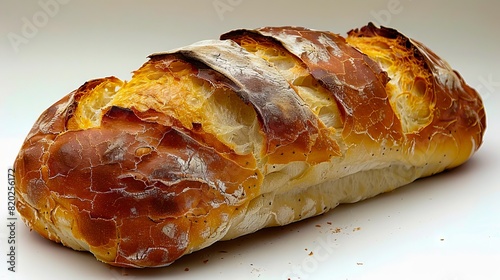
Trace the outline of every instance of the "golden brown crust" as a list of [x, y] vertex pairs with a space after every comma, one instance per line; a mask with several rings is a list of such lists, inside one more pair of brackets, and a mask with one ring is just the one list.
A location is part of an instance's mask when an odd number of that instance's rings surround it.
[[[311, 75], [323, 85], [330, 93], [341, 109], [341, 114], [344, 125], [342, 133], [346, 141], [358, 142], [369, 137], [376, 142], [382, 141], [382, 138], [389, 138], [393, 141], [400, 141], [402, 136], [400, 126], [388, 101], [385, 86], [388, 80], [387, 74], [381, 70], [379, 66], [366, 56], [347, 44], [344, 38], [332, 33], [299, 28], [275, 28], [269, 27], [256, 30], [260, 35], [272, 37], [277, 40], [290, 52], [301, 60], [307, 67]], [[224, 34], [222, 38], [236, 40], [236, 34]], [[247, 32], [247, 37], [251, 34]]]
[[17, 207], [20, 213], [29, 226], [45, 237], [75, 249], [91, 251], [99, 260], [116, 266], [150, 267], [167, 265], [184, 255], [220, 240], [234, 238], [268, 226], [282, 225], [326, 212], [340, 203], [358, 201], [465, 162], [480, 146], [485, 127], [485, 114], [480, 97], [456, 72], [424, 46], [392, 29], [369, 26], [350, 31], [346, 39], [333, 33], [294, 27], [266, 28], [254, 30], [238, 30], [222, 35], [221, 40], [206, 41], [168, 52], [155, 54], [127, 82], [111, 77], [89, 81], [46, 110], [30, 131], [15, 162]]
[[[174, 54], [163, 53], [150, 56], [153, 61], [169, 61], [172, 55], [176, 57], [181, 54], [186, 61], [191, 61], [197, 65], [197, 77], [217, 87], [226, 87], [234, 91], [240, 99], [254, 108], [262, 128], [262, 132], [266, 140], [265, 147], [263, 151], [267, 156], [267, 163], [284, 163], [297, 160], [308, 161], [309, 156], [313, 162], [327, 161], [334, 155], [340, 155], [338, 147], [322, 130], [324, 127], [301, 99], [296, 94], [286, 81], [275, 68], [241, 49], [238, 45], [231, 41], [211, 41], [210, 44], [202, 44], [186, 47], [174, 52]], [[317, 145], [324, 147], [319, 154], [312, 148]], [[239, 52], [239, 56], [233, 54]]]
[[[446, 168], [452, 168], [462, 163], [470, 157], [472, 153], [478, 149], [482, 142], [482, 138], [486, 125], [485, 111], [481, 100], [477, 92], [466, 84], [461, 76], [455, 71], [443, 60], [422, 44], [405, 36], [393, 29], [383, 27], [378, 28], [372, 24], [368, 25], [360, 29], [351, 30], [348, 34], [348, 42], [357, 46], [362, 51], [368, 48], [373, 50], [366, 50], [377, 53], [386, 52], [385, 56], [375, 55], [374, 59], [383, 64], [382, 59], [392, 60], [393, 65], [389, 66], [401, 69], [411, 69], [411, 76], [406, 80], [400, 79], [401, 90], [391, 95], [400, 94], [404, 97], [413, 101], [411, 110], [417, 111], [417, 117], [426, 121], [422, 125], [412, 129], [408, 128], [405, 130], [408, 144], [412, 149], [420, 150], [430, 155], [429, 151], [440, 150], [442, 154], [455, 157]], [[403, 56], [404, 60], [396, 59]]]

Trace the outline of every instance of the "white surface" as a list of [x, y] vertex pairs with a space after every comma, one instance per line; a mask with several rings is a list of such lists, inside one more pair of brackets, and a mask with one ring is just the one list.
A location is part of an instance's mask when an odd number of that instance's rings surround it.
[[[230, 0], [188, 1], [99, 1], [55, 0], [21, 1], [7, 0], [0, 3], [0, 120], [1, 124], [0, 155], [0, 279], [328, 279], [498, 279], [500, 275], [500, 188], [498, 182], [499, 135], [500, 78], [498, 1], [415, 1], [408, 0], [346, 1], [271, 1]], [[218, 38], [221, 33], [239, 27], [251, 28], [270, 25], [298, 25], [345, 34], [349, 29], [362, 26], [371, 21], [395, 28], [427, 45], [459, 71], [468, 83], [479, 90], [486, 104], [488, 126], [482, 148], [468, 163], [449, 172], [421, 180], [393, 192], [359, 203], [341, 206], [322, 216], [281, 228], [268, 229], [233, 241], [218, 243], [209, 248], [185, 257], [167, 268], [138, 270], [113, 268], [98, 262], [88, 253], [76, 252], [46, 240], [31, 231], [18, 219], [16, 226], [16, 273], [7, 270], [7, 167], [12, 164], [23, 139], [40, 113], [57, 100], [89, 79], [112, 75], [129, 80], [132, 71], [144, 63], [148, 54], [183, 46], [204, 39]]]

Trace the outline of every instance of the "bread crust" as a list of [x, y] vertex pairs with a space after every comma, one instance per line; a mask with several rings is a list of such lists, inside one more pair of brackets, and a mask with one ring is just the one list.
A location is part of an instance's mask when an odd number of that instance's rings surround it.
[[106, 264], [129, 267], [155, 267], [168, 265], [186, 254], [206, 247], [219, 240], [231, 239], [266, 227], [284, 225], [326, 212], [339, 204], [359, 201], [464, 163], [480, 147], [486, 126], [484, 109], [480, 96], [444, 61], [422, 44], [392, 29], [370, 25], [349, 31], [346, 38], [334, 33], [297, 27], [270, 27], [253, 30], [235, 30], [221, 36], [220, 40], [209, 40], [167, 52], [153, 54], [128, 82], [111, 77], [89, 81], [44, 111], [29, 133], [15, 161], [17, 209], [28, 226], [46, 238], [77, 250], [88, 250]]

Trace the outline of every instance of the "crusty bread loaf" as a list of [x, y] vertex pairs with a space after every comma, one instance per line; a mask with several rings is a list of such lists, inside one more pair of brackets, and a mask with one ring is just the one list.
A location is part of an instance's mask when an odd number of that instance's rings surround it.
[[370, 24], [362, 28], [350, 31], [347, 38], [331, 33], [295, 27], [265, 28], [254, 30], [236, 30], [223, 35], [220, 40], [204, 41], [168, 52], [155, 54], [126, 82], [113, 77], [91, 80], [47, 109], [37, 121], [27, 137], [15, 162], [17, 208], [28, 226], [47, 238], [78, 250], [88, 250], [100, 260], [115, 266], [146, 267], [166, 266], [184, 255], [208, 246], [217, 241], [231, 239], [266, 227], [284, 225], [326, 212], [339, 204], [359, 201], [464, 163], [480, 147], [485, 127], [485, 114], [480, 97], [449, 65], [420, 43], [406, 37], [395, 30]]

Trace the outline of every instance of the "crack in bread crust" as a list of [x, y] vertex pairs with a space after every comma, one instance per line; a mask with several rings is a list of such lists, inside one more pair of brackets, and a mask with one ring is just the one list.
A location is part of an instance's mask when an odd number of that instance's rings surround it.
[[248, 234], [265, 227], [284, 225], [326, 212], [341, 203], [351, 203], [389, 191], [418, 179], [463, 164], [480, 147], [485, 129], [485, 114], [481, 98], [450, 66], [422, 44], [394, 30], [369, 24], [361, 29], [351, 30], [345, 38], [333, 33], [297, 27], [271, 27], [252, 30], [235, 30], [221, 36], [221, 40], [204, 41], [168, 52], [153, 54], [135, 73], [129, 82], [113, 77], [91, 80], [50, 107], [39, 118], [28, 135], [15, 161], [17, 209], [28, 226], [46, 238], [77, 250], [88, 250], [102, 261], [112, 265], [130, 267], [153, 267], [169, 265], [182, 256], [217, 242]]

